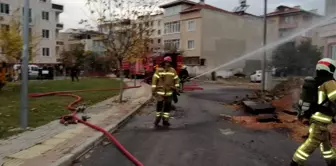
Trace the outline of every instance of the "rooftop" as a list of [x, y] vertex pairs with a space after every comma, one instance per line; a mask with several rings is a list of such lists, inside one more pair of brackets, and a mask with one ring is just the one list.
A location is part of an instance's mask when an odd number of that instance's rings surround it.
[[285, 5], [281, 5], [277, 7], [275, 11], [267, 14], [268, 17], [283, 15], [287, 14], [298, 13], [304, 13], [312, 15], [319, 17], [323, 17], [322, 16], [314, 12], [301, 9], [300, 6], [293, 7], [283, 6]]
[[194, 5], [198, 3], [188, 0], [177, 0], [175, 1], [158, 6], [161, 8], [166, 8], [182, 4], [185, 4]]

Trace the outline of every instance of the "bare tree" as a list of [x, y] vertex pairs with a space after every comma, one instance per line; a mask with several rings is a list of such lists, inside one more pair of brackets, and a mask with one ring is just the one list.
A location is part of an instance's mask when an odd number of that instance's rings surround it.
[[104, 35], [102, 35], [104, 46], [107, 52], [108, 56], [110, 56], [112, 61], [116, 62], [120, 73], [121, 82], [120, 85], [120, 96], [119, 101], [122, 102], [123, 92], [123, 74], [122, 65], [123, 61], [144, 56], [148, 48], [150, 37], [154, 31], [153, 30], [152, 15], [159, 13], [158, 6], [159, 2], [164, 2], [164, 0], [87, 0], [87, 5], [90, 11], [91, 19], [87, 20], [83, 20], [79, 22], [89, 28], [95, 27], [91, 25], [95, 23], [98, 28]]

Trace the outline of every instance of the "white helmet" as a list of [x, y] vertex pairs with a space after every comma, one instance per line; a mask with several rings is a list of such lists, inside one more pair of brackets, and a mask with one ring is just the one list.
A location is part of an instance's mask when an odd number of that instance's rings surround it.
[[316, 69], [318, 71], [323, 70], [328, 72], [332, 74], [334, 74], [335, 70], [336, 64], [335, 60], [328, 58], [324, 58], [322, 59], [317, 62]]

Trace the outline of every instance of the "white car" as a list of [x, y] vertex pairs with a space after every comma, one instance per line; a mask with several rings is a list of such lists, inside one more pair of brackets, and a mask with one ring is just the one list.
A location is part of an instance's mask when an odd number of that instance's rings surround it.
[[262, 80], [262, 70], [258, 70], [256, 71], [250, 75], [250, 81], [253, 82], [261, 82]]
[[[39, 76], [38, 75], [39, 66], [35, 65], [28, 65], [28, 75], [29, 79], [35, 79]], [[16, 70], [20, 67], [22, 66], [19, 64], [17, 64], [13, 66], [14, 70]]]

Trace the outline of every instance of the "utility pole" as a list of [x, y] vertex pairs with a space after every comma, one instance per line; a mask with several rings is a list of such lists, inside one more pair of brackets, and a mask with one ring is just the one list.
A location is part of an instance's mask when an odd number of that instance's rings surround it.
[[24, 10], [23, 29], [23, 41], [24, 41], [22, 54], [21, 75], [22, 73], [21, 88], [21, 115], [20, 119], [21, 127], [22, 129], [26, 129], [28, 125], [28, 71], [29, 43], [29, 0], [25, 0], [24, 3]]
[[[267, 60], [267, 54], [265, 49], [263, 53], [262, 68], [262, 91], [264, 92], [266, 88], [266, 76]], [[267, 0], [264, 0], [264, 15], [263, 22], [264, 20], [263, 37], [263, 47], [267, 46], [266, 45], [267, 39]]]

